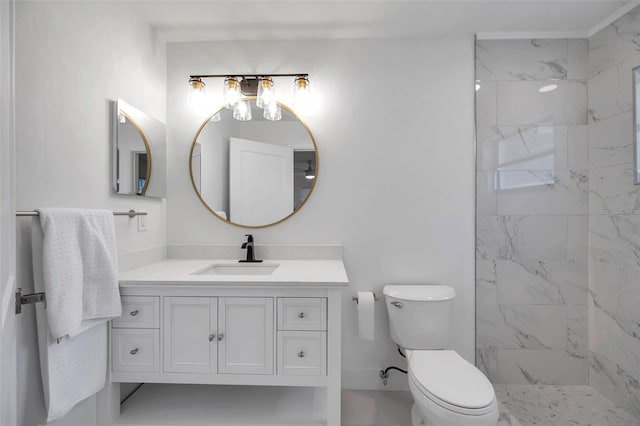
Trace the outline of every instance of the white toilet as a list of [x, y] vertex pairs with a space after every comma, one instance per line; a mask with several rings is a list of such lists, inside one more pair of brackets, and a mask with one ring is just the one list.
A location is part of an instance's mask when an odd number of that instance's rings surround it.
[[388, 285], [383, 288], [389, 316], [391, 335], [394, 342], [405, 349], [408, 362], [408, 380], [414, 403], [412, 410], [412, 425], [447, 426], [496, 426], [499, 414], [493, 386], [480, 370], [452, 350], [447, 350], [453, 321], [453, 307], [456, 294], [453, 288], [441, 285]]

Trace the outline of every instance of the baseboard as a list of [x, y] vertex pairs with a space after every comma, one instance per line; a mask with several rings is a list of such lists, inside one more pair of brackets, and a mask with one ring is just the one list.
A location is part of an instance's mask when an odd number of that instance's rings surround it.
[[379, 376], [380, 369], [342, 369], [342, 389], [365, 390], [375, 390], [398, 391], [409, 391], [407, 375], [397, 371], [390, 371], [388, 381], [386, 387]]

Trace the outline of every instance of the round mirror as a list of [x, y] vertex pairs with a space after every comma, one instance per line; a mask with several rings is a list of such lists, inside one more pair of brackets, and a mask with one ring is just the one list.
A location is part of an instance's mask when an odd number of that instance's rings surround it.
[[241, 227], [256, 228], [270, 226], [283, 221], [299, 210], [310, 196], [317, 178], [318, 162], [317, 146], [310, 130], [289, 107], [279, 103], [278, 113], [256, 107], [255, 97], [242, 98], [242, 107], [231, 110], [222, 107], [203, 122], [196, 133], [191, 145], [189, 166], [192, 185], [201, 202], [215, 216], [227, 222]]

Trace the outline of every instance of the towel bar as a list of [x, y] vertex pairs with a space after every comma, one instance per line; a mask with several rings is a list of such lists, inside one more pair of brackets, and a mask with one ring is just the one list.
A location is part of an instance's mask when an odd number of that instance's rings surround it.
[[[136, 216], [144, 216], [149, 214], [143, 211], [137, 211], [132, 209], [126, 212], [113, 212], [113, 216], [128, 216], [129, 218], [133, 218]], [[20, 217], [27, 216], [39, 216], [39, 211], [16, 211], [16, 216]]]
[[15, 313], [19, 315], [22, 311], [22, 305], [29, 304], [40, 302], [46, 302], [45, 293], [41, 292], [42, 293], [37, 293], [22, 295], [22, 289], [17, 287], [15, 295]]

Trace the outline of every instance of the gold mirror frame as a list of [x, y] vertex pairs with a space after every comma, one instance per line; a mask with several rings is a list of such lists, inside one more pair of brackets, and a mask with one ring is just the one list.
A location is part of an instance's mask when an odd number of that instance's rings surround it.
[[[299, 211], [306, 203], [313, 192], [318, 178], [319, 168], [319, 157], [318, 148], [314, 137], [311, 131], [305, 122], [289, 107], [281, 102], [276, 102], [280, 107], [293, 115], [305, 129], [309, 136], [313, 145], [315, 158], [315, 176], [308, 193], [297, 208], [294, 209], [291, 213], [277, 221], [263, 225], [244, 225], [233, 222], [218, 215], [207, 203], [203, 198], [201, 194], [198, 190], [194, 179], [192, 165], [193, 152], [199, 136], [202, 131], [215, 115], [223, 111], [226, 108], [223, 106], [207, 117], [203, 123], [199, 127], [192, 141], [190, 148], [188, 162], [189, 160], [189, 170], [190, 180], [194, 191], [200, 201], [209, 212], [214, 216], [224, 222], [238, 227], [256, 229], [273, 226], [285, 221]], [[240, 101], [255, 101], [258, 97], [243, 97]]]
[[146, 136], [141, 128], [135, 120], [125, 112], [119, 109], [118, 110], [118, 114], [122, 114], [134, 127], [138, 133], [142, 140], [144, 144], [147, 156], [147, 169], [145, 179], [145, 183], [140, 193], [136, 193], [136, 195], [144, 196], [148, 187], [150, 181], [152, 165], [152, 159], [150, 147]]

